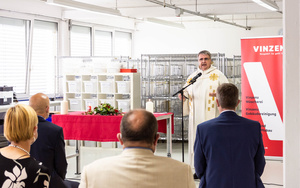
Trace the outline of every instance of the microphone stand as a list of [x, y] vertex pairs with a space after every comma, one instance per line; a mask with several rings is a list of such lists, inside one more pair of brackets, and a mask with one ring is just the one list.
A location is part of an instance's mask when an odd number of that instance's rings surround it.
[[184, 162], [184, 126], [183, 111], [183, 99], [185, 96], [183, 94], [183, 90], [185, 89], [196, 82], [196, 80], [195, 80], [193, 81], [192, 81], [186, 86], [181, 89], [171, 96], [173, 96], [173, 97], [180, 93], [182, 97], [181, 102], [181, 106], [182, 110], [181, 114], [182, 126], [182, 162]]

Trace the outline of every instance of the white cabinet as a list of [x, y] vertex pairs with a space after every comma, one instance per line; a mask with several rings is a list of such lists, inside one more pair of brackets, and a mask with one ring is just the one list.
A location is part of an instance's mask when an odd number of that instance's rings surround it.
[[139, 108], [141, 107], [140, 84], [140, 73], [99, 73], [97, 74], [75, 74], [77, 75], [68, 74], [64, 76], [64, 95], [65, 99], [69, 102], [69, 111], [87, 111], [89, 106], [93, 108], [97, 106], [101, 103], [109, 103], [116, 108], [121, 109], [124, 113], [132, 109]]

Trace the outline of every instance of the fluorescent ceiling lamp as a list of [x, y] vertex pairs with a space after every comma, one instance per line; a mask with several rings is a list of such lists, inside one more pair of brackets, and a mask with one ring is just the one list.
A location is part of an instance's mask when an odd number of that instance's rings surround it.
[[182, 24], [177, 23], [163, 20], [154, 18], [148, 18], [144, 20], [146, 21], [162, 25], [173, 27], [184, 29], [185, 29], [184, 25]]
[[79, 2], [70, 0], [43, 0], [47, 2], [46, 3], [50, 4], [67, 8], [81, 10], [96, 13], [109, 14], [121, 16], [121, 15], [120, 11], [116, 9], [112, 9], [89, 4]]
[[278, 11], [279, 9], [279, 8], [275, 2], [276, 1], [268, 0], [251, 0], [258, 4], [272, 11]]

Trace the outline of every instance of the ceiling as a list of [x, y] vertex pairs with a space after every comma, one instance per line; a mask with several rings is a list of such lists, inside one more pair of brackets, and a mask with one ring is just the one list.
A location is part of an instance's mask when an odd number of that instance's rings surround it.
[[[236, 24], [240, 21], [252, 20], [282, 19], [282, 0], [275, 0], [280, 10], [279, 12], [273, 12], [257, 4], [251, 0], [75, 0], [80, 2], [99, 6], [108, 8], [117, 9], [121, 12], [122, 16], [142, 20], [149, 18], [154, 18], [174, 22], [181, 23], [206, 20], [210, 19], [216, 21], [223, 21]], [[174, 6], [185, 10], [180, 16], [176, 15]]]

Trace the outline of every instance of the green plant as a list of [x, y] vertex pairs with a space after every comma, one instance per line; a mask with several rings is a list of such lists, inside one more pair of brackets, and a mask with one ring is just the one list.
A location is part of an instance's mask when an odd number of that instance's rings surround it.
[[102, 103], [96, 107], [92, 110], [91, 108], [86, 112], [82, 113], [85, 115], [117, 115], [122, 113], [122, 111], [117, 109], [118, 108], [115, 108], [111, 105], [108, 103], [103, 103], [102, 105]]

